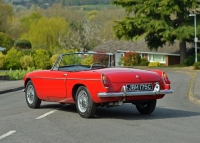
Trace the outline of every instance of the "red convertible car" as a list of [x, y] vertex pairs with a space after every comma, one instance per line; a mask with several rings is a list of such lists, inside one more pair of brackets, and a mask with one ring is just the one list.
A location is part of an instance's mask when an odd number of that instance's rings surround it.
[[88, 118], [94, 116], [97, 107], [113, 107], [121, 105], [124, 103], [130, 103], [135, 105], [138, 111], [142, 114], [149, 114], [153, 112], [156, 106], [157, 99], [161, 99], [167, 94], [173, 93], [170, 87], [170, 82], [166, 73], [160, 70], [143, 70], [131, 68], [114, 67], [114, 54], [86, 53], [82, 53], [71, 53], [59, 55], [52, 69], [35, 71], [26, 74], [24, 78], [25, 96], [27, 104], [31, 108], [40, 108], [41, 101], [58, 102], [62, 104], [75, 104], [78, 112], [81, 117]]

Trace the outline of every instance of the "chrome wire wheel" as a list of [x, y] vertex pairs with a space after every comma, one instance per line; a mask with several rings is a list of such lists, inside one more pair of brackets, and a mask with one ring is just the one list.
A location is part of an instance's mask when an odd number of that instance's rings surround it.
[[34, 94], [34, 89], [33, 85], [29, 85], [27, 91], [26, 95], [27, 97], [27, 101], [30, 103], [28, 104], [33, 104], [34, 100], [35, 92]]
[[83, 90], [81, 90], [78, 95], [78, 107], [81, 113], [82, 111], [82, 113], [86, 112], [86, 111], [88, 108], [88, 97], [87, 93]]
[[31, 80], [29, 80], [26, 85], [25, 96], [27, 105], [31, 108], [36, 108], [40, 107], [41, 101], [38, 97], [36, 92], [35, 89], [35, 88]]
[[78, 112], [81, 117], [85, 118], [89, 118], [94, 116], [96, 109], [96, 105], [97, 107], [96, 103], [94, 103], [90, 95], [90, 93], [86, 87], [84, 86], [80, 86], [77, 91], [76, 94], [76, 107]]

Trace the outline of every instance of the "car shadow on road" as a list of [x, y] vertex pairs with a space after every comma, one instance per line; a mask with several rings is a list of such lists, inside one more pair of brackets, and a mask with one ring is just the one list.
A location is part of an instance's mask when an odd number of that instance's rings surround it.
[[54, 104], [50, 103], [52, 104], [47, 104], [41, 105], [39, 109], [50, 109], [55, 110], [56, 109], [60, 111], [72, 112], [77, 113], [76, 106], [73, 104], [60, 104], [56, 103]]
[[117, 108], [113, 108], [109, 109], [105, 108], [98, 108], [97, 112], [96, 113], [96, 118], [114, 118], [118, 119], [133, 120], [142, 120], [140, 119], [150, 120], [161, 119], [176, 118], [190, 117], [195, 116], [200, 116], [200, 112], [187, 111], [175, 109], [170, 109], [159, 107], [157, 107], [153, 113], [149, 115], [145, 115], [141, 114], [136, 109], [125, 108], [121, 108], [117, 109], [118, 107]]
[[47, 108], [52, 109], [61, 108], [63, 105], [55, 103], [56, 104], [46, 104], [39, 106], [41, 107], [37, 109], [49, 109]]
[[[91, 119], [103, 119], [110, 118], [115, 119], [134, 120], [139, 120], [143, 119], [148, 120], [162, 119], [175, 118], [179, 118], [196, 116], [200, 116], [200, 111], [198, 112], [181, 110], [179, 109], [170, 109], [162, 107], [156, 107], [155, 111], [152, 114], [148, 115], [143, 115], [138, 112], [134, 106], [130, 105], [125, 105], [127, 106], [122, 106], [110, 108], [102, 107], [98, 107], [94, 118]], [[45, 104], [47, 105], [42, 105], [40, 109], [44, 109], [49, 108], [54, 110], [55, 109], [56, 109], [63, 112], [69, 112], [78, 114], [77, 110], [75, 105], [71, 105], [67, 104], [66, 105], [54, 104]]]

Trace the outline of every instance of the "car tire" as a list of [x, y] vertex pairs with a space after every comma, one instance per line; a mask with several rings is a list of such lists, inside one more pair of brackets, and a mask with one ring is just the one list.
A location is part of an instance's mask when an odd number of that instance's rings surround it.
[[137, 104], [136, 105], [137, 110], [142, 114], [151, 114], [155, 109], [157, 100], [150, 100], [152, 101], [145, 102], [141, 102]]
[[37, 96], [34, 86], [31, 80], [30, 79], [26, 85], [25, 96], [27, 104], [30, 108], [39, 108], [41, 103], [41, 101]]
[[76, 94], [76, 107], [78, 112], [80, 116], [84, 118], [88, 118], [93, 117], [96, 111], [96, 107], [97, 107], [96, 103], [93, 102], [89, 93], [89, 92], [86, 87], [82, 86], [80, 86], [77, 91]]

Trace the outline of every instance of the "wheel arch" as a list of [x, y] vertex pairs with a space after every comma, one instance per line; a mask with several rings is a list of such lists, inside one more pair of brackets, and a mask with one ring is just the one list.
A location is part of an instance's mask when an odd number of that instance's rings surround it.
[[87, 88], [84, 84], [77, 84], [73, 86], [72, 91], [72, 96], [74, 101], [76, 101], [76, 93], [79, 87], [82, 86], [86, 87]]
[[29, 80], [30, 81], [32, 79], [28, 78], [27, 78], [24, 85], [25, 89], [26, 87], [26, 86]]

